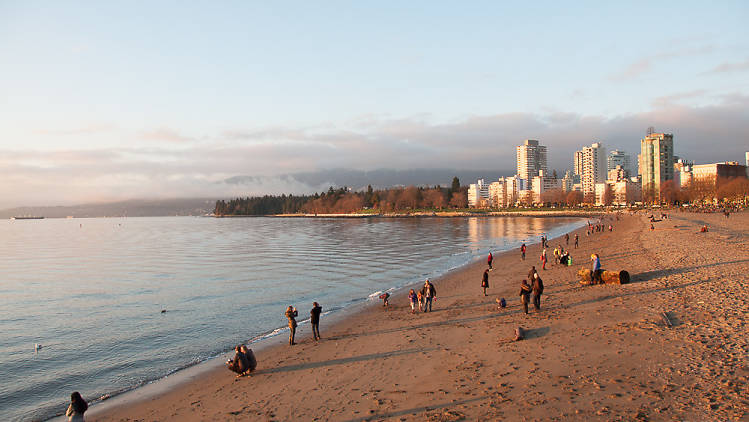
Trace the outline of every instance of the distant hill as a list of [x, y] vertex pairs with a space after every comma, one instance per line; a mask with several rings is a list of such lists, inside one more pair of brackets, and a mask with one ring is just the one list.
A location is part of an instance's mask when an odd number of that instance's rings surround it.
[[9, 218], [15, 216], [42, 216], [48, 218], [63, 218], [69, 216], [80, 218], [89, 217], [124, 217], [167, 216], [197, 216], [212, 212], [215, 206], [215, 199], [200, 198], [202, 199], [173, 199], [151, 200], [132, 200], [109, 203], [87, 204], [71, 206], [23, 207], [0, 210], [0, 218]]
[[[453, 177], [457, 176], [463, 185], [475, 183], [477, 179], [495, 180], [500, 177], [512, 175], [514, 170], [465, 170], [443, 169], [419, 169], [403, 170], [381, 169], [366, 171], [347, 169], [332, 169], [312, 172], [302, 172], [279, 176], [279, 180], [286, 181], [290, 184], [297, 182], [311, 187], [321, 187], [325, 191], [329, 186], [340, 187], [346, 186], [355, 190], [365, 189], [370, 184], [376, 189], [384, 189], [396, 186], [406, 186], [410, 185], [423, 186], [428, 186], [440, 185], [447, 188], [451, 185]], [[248, 176], [236, 176], [223, 181], [228, 184], [252, 186], [262, 181], [264, 177]]]

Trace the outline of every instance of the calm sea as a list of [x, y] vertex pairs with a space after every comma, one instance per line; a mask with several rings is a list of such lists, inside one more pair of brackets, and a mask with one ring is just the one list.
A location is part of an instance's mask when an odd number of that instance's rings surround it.
[[71, 391], [79, 390], [87, 400], [122, 392], [225, 352], [238, 343], [264, 336], [285, 325], [284, 310], [290, 304], [300, 307], [300, 315], [306, 315], [312, 301], [317, 301], [329, 312], [369, 300], [371, 294], [435, 277], [488, 253], [517, 247], [524, 241], [536, 241], [543, 232], [553, 237], [583, 224], [578, 218], [368, 218], [364, 219], [226, 218], [173, 217], [159, 218], [0, 220], [0, 413], [11, 420], [42, 420], [65, 411]]

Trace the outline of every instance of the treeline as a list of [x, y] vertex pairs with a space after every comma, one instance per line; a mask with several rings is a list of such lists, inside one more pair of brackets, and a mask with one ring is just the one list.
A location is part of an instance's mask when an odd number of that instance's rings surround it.
[[316, 197], [305, 195], [300, 196], [288, 195], [274, 196], [266, 195], [261, 197], [256, 197], [238, 198], [227, 201], [221, 200], [217, 201], [214, 210], [214, 215], [268, 215], [275, 214], [296, 213], [300, 211], [305, 203]]
[[370, 184], [364, 192], [354, 192], [345, 187], [337, 189], [331, 187], [328, 191], [313, 195], [295, 196], [291, 195], [239, 198], [228, 201], [217, 201], [214, 215], [260, 215], [306, 213], [310, 214], [343, 213], [352, 213], [367, 209], [371, 209], [381, 212], [405, 211], [423, 209], [467, 208], [467, 188], [460, 186], [459, 178], [455, 177], [450, 188], [409, 186], [378, 190], [373, 189]]

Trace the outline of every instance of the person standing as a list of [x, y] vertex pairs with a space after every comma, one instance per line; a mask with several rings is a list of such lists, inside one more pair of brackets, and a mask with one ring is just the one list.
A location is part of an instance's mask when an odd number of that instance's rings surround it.
[[521, 302], [522, 302], [525, 314], [528, 314], [528, 304], [530, 300], [530, 296], [532, 289], [527, 283], [527, 280], [523, 279], [521, 285], [521, 289], [519, 295], [521, 298]]
[[319, 326], [320, 316], [322, 311], [322, 307], [316, 302], [313, 302], [313, 307], [310, 312], [310, 321], [312, 329], [313, 335], [314, 340], [318, 340], [321, 338], [319, 332]]
[[522, 260], [525, 260], [526, 252], [526, 246], [524, 242], [521, 246], [520, 250], [521, 252], [521, 256]]
[[424, 307], [423, 312], [432, 312], [432, 304], [433, 300], [436, 296], [436, 290], [433, 284], [430, 283], [429, 279], [427, 279], [421, 292], [424, 299]]
[[574, 246], [576, 250], [578, 247], [578, 242], [579, 238], [578, 234], [575, 234], [574, 241]]
[[566, 246], [570, 245], [569, 244], [569, 237], [570, 239], [569, 233], [566, 233], [565, 236]]
[[533, 302], [534, 306], [536, 310], [540, 310], [540, 298], [544, 288], [542, 280], [537, 273], [534, 276], [532, 284]]
[[528, 278], [529, 280], [533, 280], [534, 278], [534, 274], [537, 274], [537, 271], [535, 267], [536, 266], [532, 266], [532, 267], [528, 274]]
[[417, 295], [414, 290], [415, 289], [410, 289], [408, 297], [410, 304], [412, 312], [410, 313], [415, 313], [416, 302], [417, 300]]
[[602, 283], [601, 274], [601, 265], [600, 260], [598, 254], [591, 254], [591, 261], [593, 261], [592, 271], [592, 283], [594, 284], [598, 283]]
[[486, 269], [483, 274], [481, 285], [483, 289], [484, 296], [488, 296], [487, 295], [486, 291], [489, 286], [489, 271], [490, 270]]
[[547, 261], [547, 255], [545, 247], [542, 251], [541, 257], [540, 257], [542, 264], [542, 270], [545, 270], [545, 266]]
[[84, 414], [88, 408], [86, 401], [82, 397], [79, 392], [76, 391], [71, 394], [71, 402], [65, 413], [66, 417], [68, 417], [68, 421], [81, 422], [85, 421]]
[[489, 252], [487, 259], [487, 263], [490, 270], [492, 269], [493, 256], [491, 252]]
[[297, 309], [290, 305], [286, 310], [285, 315], [288, 319], [288, 323], [290, 331], [289, 338], [289, 344], [292, 345], [296, 344], [294, 340], [295, 338], [295, 334], [297, 323], [295, 319], [298, 315]]

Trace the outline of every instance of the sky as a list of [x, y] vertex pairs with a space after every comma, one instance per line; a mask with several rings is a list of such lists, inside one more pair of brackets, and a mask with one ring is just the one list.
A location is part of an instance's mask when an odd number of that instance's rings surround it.
[[[514, 169], [515, 147], [525, 139], [538, 139], [548, 147], [549, 166], [562, 171], [572, 167], [572, 152], [597, 140], [636, 156], [647, 127], [674, 134], [676, 155], [698, 162], [742, 161], [749, 144], [749, 1], [564, 2], [321, 1], [317, 2], [65, 1], [0, 1], [0, 207], [73, 204], [138, 198], [224, 196], [308, 191], [314, 187], [291, 183], [279, 175], [328, 169]], [[222, 181], [238, 175], [261, 176], [255, 185], [235, 186]]]

